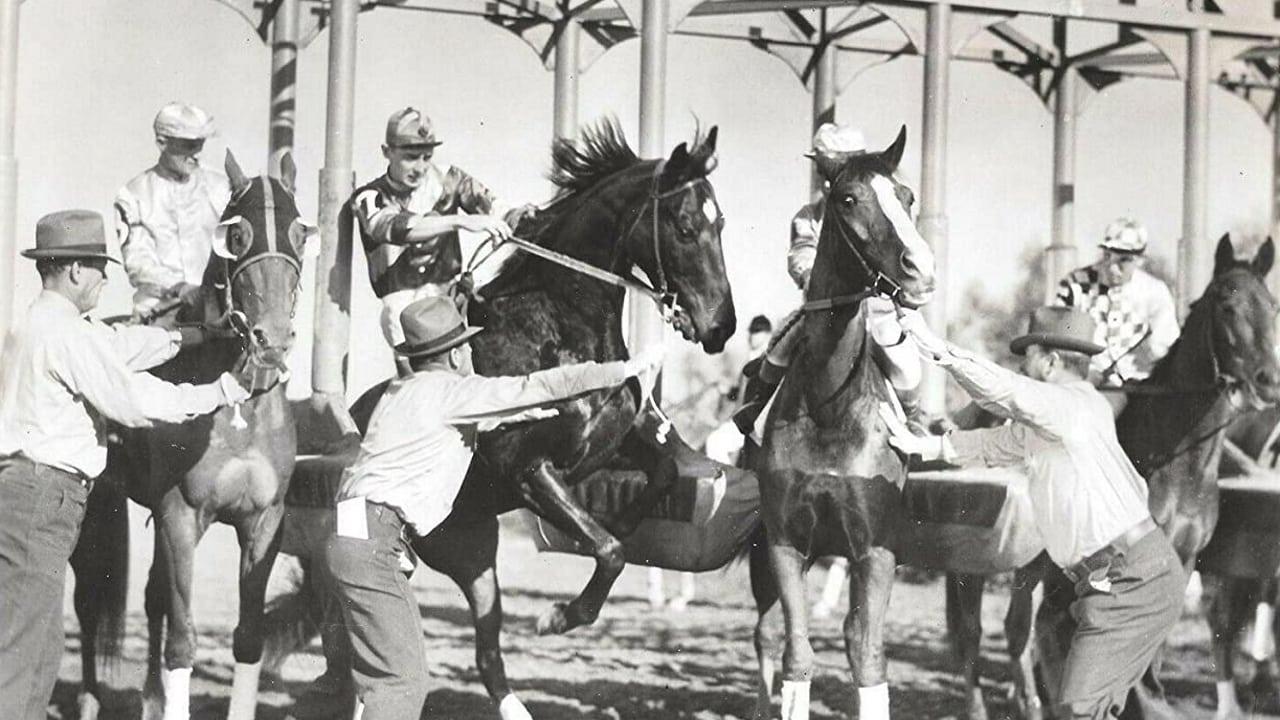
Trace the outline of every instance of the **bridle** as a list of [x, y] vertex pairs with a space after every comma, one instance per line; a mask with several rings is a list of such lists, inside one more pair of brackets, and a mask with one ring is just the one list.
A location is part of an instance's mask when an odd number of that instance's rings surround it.
[[[883, 295], [898, 305], [903, 289], [901, 284], [873, 266], [850, 236], [838, 213], [828, 213], [824, 211], [823, 223], [830, 221], [839, 238], [851, 253], [867, 277], [871, 278], [870, 285], [865, 289], [856, 293], [807, 301], [802, 306], [802, 311], [809, 312], [832, 309], [843, 306], [857, 304], [863, 300], [876, 295]], [[843, 169], [832, 183], [833, 188], [837, 184], [844, 173]]]
[[[222, 282], [214, 282], [215, 287], [221, 290], [222, 308], [225, 317], [240, 337], [242, 350], [247, 350], [251, 334], [247, 317], [244, 312], [237, 307], [232, 290], [237, 277], [250, 267], [260, 262], [271, 260], [284, 263], [294, 271], [295, 281], [290, 300], [290, 320], [295, 318], [302, 263], [294, 254], [283, 252], [279, 249], [279, 241], [275, 219], [276, 206], [273, 188], [268, 179], [262, 179], [263, 200], [260, 206], [267, 220], [264, 224], [266, 250], [245, 258], [230, 258], [219, 254], [223, 263]], [[248, 190], [248, 185], [227, 207], [232, 207]], [[252, 226], [241, 217], [241, 221], [251, 230]], [[251, 236], [247, 247], [252, 247], [253, 241]]]
[[657, 283], [653, 286], [645, 286], [652, 294], [662, 310], [663, 318], [670, 322], [676, 310], [677, 293], [670, 290], [662, 257], [659, 228], [659, 215], [660, 205], [663, 200], [680, 195], [704, 184], [708, 190], [707, 195], [716, 209], [715, 225], [723, 227], [725, 217], [708, 180], [705, 176], [692, 179], [665, 191], [659, 189], [660, 180], [666, 165], [666, 160], [659, 160], [655, 167], [646, 201], [639, 209], [616, 245], [610, 265], [610, 270], [616, 270], [620, 260], [621, 253], [648, 210], [652, 219], [651, 234]]

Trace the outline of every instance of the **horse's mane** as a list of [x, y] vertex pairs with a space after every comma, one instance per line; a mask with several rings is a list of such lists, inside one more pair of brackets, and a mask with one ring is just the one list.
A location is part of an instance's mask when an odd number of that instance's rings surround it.
[[557, 138], [552, 145], [552, 166], [547, 178], [559, 188], [556, 199], [589, 189], [606, 177], [633, 165], [640, 160], [628, 143], [618, 120], [614, 117], [608, 117], [583, 129], [578, 139]]

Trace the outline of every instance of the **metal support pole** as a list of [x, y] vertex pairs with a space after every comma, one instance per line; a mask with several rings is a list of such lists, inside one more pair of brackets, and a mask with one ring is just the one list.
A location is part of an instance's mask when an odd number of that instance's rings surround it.
[[1053, 156], [1053, 197], [1052, 238], [1045, 257], [1045, 304], [1053, 299], [1058, 282], [1076, 266], [1077, 250], [1074, 233], [1074, 210], [1076, 126], [1076, 84], [1078, 77], [1076, 69], [1068, 67], [1063, 70], [1058, 82], [1054, 99]]
[[1210, 32], [1206, 29], [1191, 30], [1188, 51], [1185, 103], [1185, 144], [1184, 167], [1183, 229], [1178, 258], [1178, 305], [1182, 314], [1207, 283], [1211, 269], [1206, 249], [1207, 206], [1208, 192], [1209, 70]]
[[[940, 3], [928, 6], [924, 79], [922, 160], [919, 229], [935, 253], [937, 272], [937, 292], [925, 310], [926, 318], [931, 327], [945, 337], [947, 330], [946, 291], [948, 287], [948, 224], [945, 195], [948, 108], [952, 10], [949, 4]], [[920, 399], [926, 412], [937, 414], [945, 411], [945, 376], [939, 368], [927, 366]]]
[[12, 321], [15, 303], [14, 284], [17, 253], [16, 230], [17, 162], [15, 151], [15, 132], [17, 93], [17, 74], [20, 9], [20, 0], [0, 0], [0, 338], [5, 335]]
[[[642, 158], [653, 159], [664, 157], [665, 88], [666, 84], [668, 4], [665, 0], [643, 0], [641, 37], [641, 64], [639, 122], [639, 153]], [[632, 352], [653, 344], [663, 342], [663, 329], [662, 320], [648, 300], [632, 293], [629, 299], [628, 344]]]
[[[813, 81], [812, 131], [816, 131], [822, 124], [835, 122], [836, 115], [837, 83], [837, 66], [838, 50], [830, 46], [824, 46], [815, 51], [817, 55], [815, 59]], [[817, 173], [816, 166], [811, 176], [811, 191], [815, 197], [823, 191], [824, 179]], [[825, 24], [826, 9], [822, 10], [824, 28]]]
[[340, 227], [341, 209], [355, 188], [351, 161], [352, 155], [358, 0], [333, 0], [331, 4], [325, 148], [325, 164], [320, 173], [319, 219], [321, 243], [316, 272], [315, 342], [313, 350], [312, 372], [313, 404], [350, 423], [345, 410], [345, 366], [348, 353], [349, 337], [352, 247], [350, 228]]
[[296, 88], [299, 24], [298, 0], [281, 0], [272, 24], [272, 49], [269, 132], [269, 154], [267, 167], [273, 171], [279, 167], [279, 162], [282, 155], [293, 150], [296, 118]]
[[556, 42], [555, 49], [554, 90], [554, 137], [559, 138], [571, 138], [576, 136], [578, 123], [579, 53], [580, 25], [574, 20], [570, 19], [565, 23]]

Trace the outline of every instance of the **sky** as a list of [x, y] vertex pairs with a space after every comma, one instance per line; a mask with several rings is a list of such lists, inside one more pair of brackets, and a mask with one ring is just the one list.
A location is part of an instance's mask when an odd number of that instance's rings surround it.
[[[203, 163], [218, 169], [229, 146], [250, 175], [265, 171], [270, 53], [243, 18], [214, 0], [42, 0], [22, 4], [17, 129], [19, 173], [18, 246], [30, 247], [37, 218], [50, 211], [81, 206], [108, 214], [117, 188], [156, 160], [151, 121], [159, 106], [174, 99], [198, 104], [214, 115], [221, 132], [207, 145]], [[511, 202], [544, 202], [552, 193], [546, 180], [552, 123], [552, 77], [522, 39], [480, 19], [382, 9], [360, 15], [353, 161], [358, 184], [373, 178], [385, 169], [379, 147], [387, 115], [409, 104], [427, 112], [444, 142], [436, 157], [465, 169]], [[808, 196], [811, 97], [785, 63], [745, 43], [675, 36], [669, 41], [666, 148], [691, 137], [695, 122], [719, 125], [719, 167], [711, 178], [727, 220], [722, 240], [741, 327], [757, 312], [779, 319], [800, 300], [784, 269], [790, 217]], [[1028, 249], [1046, 246], [1050, 235], [1052, 114], [1020, 80], [984, 64], [953, 63], [946, 185], [951, 250], [947, 258], [949, 314], [963, 315], [966, 292], [975, 287], [997, 303], [1009, 298], [1025, 273], [1020, 259]], [[1112, 86], [1089, 100], [1077, 125], [1076, 237], [1082, 262], [1092, 260], [1105, 224], [1119, 215], [1133, 215], [1149, 227], [1152, 253], [1172, 261], [1181, 225], [1183, 92], [1180, 82], [1134, 79]], [[1226, 231], [1255, 237], [1270, 228], [1271, 133], [1251, 106], [1215, 87], [1211, 94], [1209, 243]], [[837, 118], [862, 130], [873, 148], [887, 146], [903, 124], [909, 133], [900, 177], [919, 191], [922, 60], [906, 57], [867, 70], [842, 89]], [[296, 148], [300, 209], [314, 222], [319, 171], [323, 163], [327, 35], [322, 35], [299, 56]], [[580, 119], [615, 115], [637, 144], [639, 42], [618, 44], [592, 64], [580, 80]], [[354, 259], [351, 391], [353, 395], [391, 373], [391, 359], [377, 327], [377, 309], [361, 256]], [[291, 360], [293, 397], [309, 393], [313, 269], [305, 268], [298, 343]], [[113, 271], [101, 314], [127, 313], [130, 293], [123, 272]], [[33, 268], [18, 266], [17, 307], [24, 307], [39, 289]]]

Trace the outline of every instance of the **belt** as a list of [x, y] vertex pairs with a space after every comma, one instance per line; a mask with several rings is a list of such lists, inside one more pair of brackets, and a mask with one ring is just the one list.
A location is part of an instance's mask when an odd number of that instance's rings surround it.
[[82, 473], [70, 471], [33, 460], [24, 454], [20, 452], [8, 455], [0, 455], [0, 463], [8, 461], [17, 461], [31, 464], [37, 471], [50, 472], [65, 477], [77, 483], [87, 491], [92, 489], [93, 480]]
[[1115, 538], [1102, 548], [1073, 565], [1062, 569], [1064, 574], [1077, 586], [1090, 580], [1092, 575], [1100, 570], [1108, 568], [1114, 558], [1127, 554], [1132, 547], [1153, 531], [1159, 529], [1154, 520], [1149, 516]]

